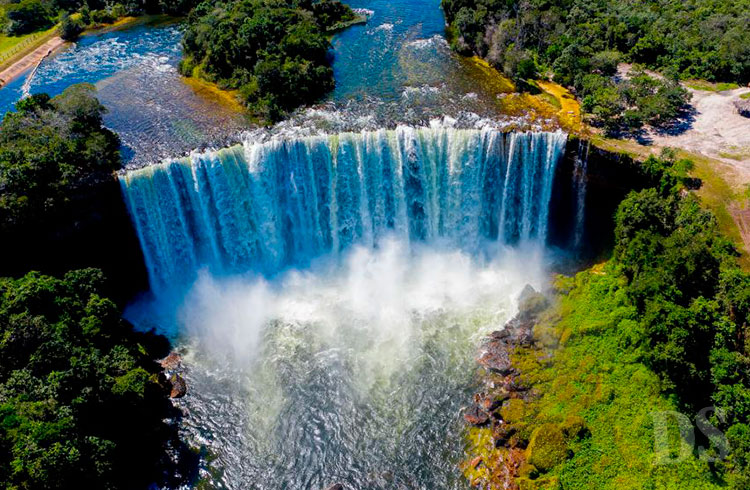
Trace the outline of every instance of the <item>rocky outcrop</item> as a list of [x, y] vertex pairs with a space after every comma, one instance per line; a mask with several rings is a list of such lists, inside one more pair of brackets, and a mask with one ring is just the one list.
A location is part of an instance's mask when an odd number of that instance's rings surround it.
[[740, 115], [744, 117], [750, 118], [750, 99], [739, 99], [734, 102], [735, 107]]
[[187, 393], [187, 384], [184, 378], [185, 369], [182, 364], [182, 357], [177, 352], [172, 352], [166, 357], [158, 361], [163, 370], [161, 379], [165, 390], [169, 392], [170, 398], [175, 399], [184, 397]]
[[[477, 360], [484, 372], [484, 390], [475, 394], [471, 404], [463, 412], [464, 421], [470, 426], [489, 431], [493, 447], [499, 450], [474, 457], [464, 464], [464, 471], [474, 484], [483, 488], [497, 488], [491, 485], [484, 486], [477, 475], [482, 474], [479, 470], [484, 466], [494, 482], [503, 482], [499, 488], [517, 489], [516, 479], [528, 472], [526, 441], [521, 437], [515, 424], [523, 417], [524, 405], [535, 394], [521, 381], [520, 374], [513, 362], [514, 349], [534, 346], [534, 330], [538, 316], [549, 305], [546, 297], [527, 285], [519, 299], [519, 313], [500, 330], [491, 333], [482, 343]], [[552, 460], [559, 455], [555, 453], [548, 457], [543, 461]]]

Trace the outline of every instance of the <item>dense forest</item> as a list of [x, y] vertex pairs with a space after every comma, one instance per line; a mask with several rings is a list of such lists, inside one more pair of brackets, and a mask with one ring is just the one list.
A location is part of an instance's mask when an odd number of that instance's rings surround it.
[[298, 106], [315, 102], [334, 87], [330, 56], [329, 34], [353, 21], [357, 18], [351, 9], [337, 0], [231, 0], [219, 2], [202, 2], [189, 15], [183, 44], [185, 56], [180, 65], [181, 72], [186, 75], [203, 77], [225, 88], [238, 90], [241, 97], [252, 110], [271, 123]]
[[0, 277], [0, 457], [0, 485], [4, 488], [34, 489], [97, 488], [146, 488], [150, 483], [164, 480], [162, 472], [168, 465], [162, 444], [172, 436], [170, 428], [161, 420], [172, 409], [158, 380], [159, 365], [153, 360], [168, 353], [167, 340], [153, 335], [136, 333], [121, 319], [118, 307], [100, 294], [104, 281], [101, 271], [88, 269], [68, 272], [62, 279], [31, 273], [17, 280]]
[[174, 15], [186, 15], [197, 2], [193, 0], [123, 0], [116, 3], [102, 0], [22, 0], [17, 2], [6, 2], [0, 8], [0, 30], [9, 35], [15, 36], [27, 34], [38, 30], [50, 28], [59, 22], [61, 34], [64, 39], [74, 39], [87, 27], [110, 23], [124, 16], [163, 13]]
[[[698, 79], [747, 83], [750, 78], [750, 1], [725, 2], [716, 0], [653, 0], [634, 2], [622, 2], [606, 0], [443, 0], [442, 4], [450, 26], [453, 46], [462, 53], [474, 53], [485, 58], [506, 74], [518, 80], [550, 76], [563, 85], [574, 87], [594, 121], [611, 130], [634, 130], [645, 124], [664, 125], [676, 116], [686, 100], [686, 94], [677, 84], [677, 80]], [[659, 72], [663, 77], [648, 76], [642, 69], [628, 79], [616, 76], [619, 62], [635, 63]]]
[[[102, 124], [103, 107], [96, 98], [93, 85], [72, 85], [56, 98], [39, 93], [18, 102], [15, 112], [8, 112], [0, 125], [0, 239], [7, 255], [0, 269], [0, 276], [23, 271], [18, 279], [0, 278], [0, 487], [19, 489], [108, 488], [144, 488], [155, 482], [167, 482], [176, 472], [168, 470], [175, 460], [166, 454], [168, 444], [174, 455], [187, 454], [173, 430], [163, 419], [176, 416], [167, 398], [169, 386], [159, 379], [160, 366], [154, 361], [168, 353], [169, 345], [164, 337], [136, 332], [120, 315], [120, 307], [106, 296], [113, 291], [126, 295], [124, 284], [106, 280], [102, 270], [87, 268], [60, 273], [58, 278], [26, 271], [40, 264], [39, 256], [50, 256], [55, 270], [67, 270], [69, 253], [60, 245], [71, 241], [81, 262], [94, 263], [111, 238], [97, 233], [102, 230], [89, 223], [88, 212], [99, 216], [109, 204], [97, 198], [96, 189], [112, 188], [121, 200], [111, 173], [120, 167], [119, 138]], [[110, 248], [100, 255], [120, 255]], [[91, 238], [84, 232], [88, 226], [95, 230]]]

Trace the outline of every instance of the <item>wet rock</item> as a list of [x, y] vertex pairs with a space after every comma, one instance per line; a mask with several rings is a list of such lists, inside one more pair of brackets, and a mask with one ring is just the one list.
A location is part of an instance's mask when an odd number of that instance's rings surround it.
[[503, 375], [508, 374], [512, 371], [512, 365], [508, 350], [508, 345], [501, 340], [491, 339], [485, 345], [477, 360], [482, 366], [491, 371], [499, 373]]
[[187, 385], [184, 379], [180, 374], [174, 374], [169, 378], [169, 382], [171, 386], [170, 393], [170, 398], [180, 398], [184, 396], [187, 392]]
[[483, 410], [488, 412], [492, 412], [500, 407], [502, 401], [497, 400], [491, 396], [485, 393], [478, 393], [474, 395], [474, 403], [478, 406]]
[[171, 352], [167, 357], [159, 361], [160, 365], [163, 369], [171, 371], [178, 369], [181, 365], [181, 356], [175, 352]]
[[465, 421], [470, 424], [476, 426], [480, 426], [484, 425], [488, 423], [490, 419], [490, 414], [481, 409], [478, 405], [473, 405], [467, 409], [463, 416]]
[[325, 488], [324, 490], [345, 490], [345, 488], [342, 484], [338, 483], [335, 483]]

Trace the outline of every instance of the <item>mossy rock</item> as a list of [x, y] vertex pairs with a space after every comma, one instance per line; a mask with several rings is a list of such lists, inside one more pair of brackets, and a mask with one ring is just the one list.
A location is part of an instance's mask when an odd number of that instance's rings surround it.
[[524, 478], [517, 478], [516, 480], [519, 490], [559, 490], [561, 487], [558, 477], [549, 477], [538, 479]]
[[520, 399], [510, 399], [505, 401], [500, 410], [500, 414], [505, 421], [511, 424], [521, 422], [525, 415], [526, 411], [525, 402]]
[[527, 461], [524, 461], [518, 469], [518, 473], [519, 477], [532, 479], [536, 479], [539, 475], [538, 469]]
[[556, 424], [547, 423], [540, 426], [533, 431], [527, 450], [527, 461], [541, 471], [546, 472], [563, 462], [567, 457], [567, 446], [562, 429]]
[[549, 305], [548, 299], [541, 293], [534, 292], [534, 293], [528, 295], [520, 302], [519, 309], [520, 316], [529, 318], [537, 315], [546, 309]]
[[578, 440], [588, 435], [589, 431], [583, 418], [576, 415], [569, 415], [560, 425], [560, 427], [566, 440], [571, 441]]

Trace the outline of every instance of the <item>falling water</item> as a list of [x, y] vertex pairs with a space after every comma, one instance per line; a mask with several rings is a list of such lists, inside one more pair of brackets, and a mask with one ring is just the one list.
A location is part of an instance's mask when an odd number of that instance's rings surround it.
[[579, 250], [583, 245], [583, 241], [585, 229], [585, 207], [587, 180], [589, 141], [580, 140], [579, 147], [575, 160], [575, 164], [573, 174], [573, 186], [575, 193], [576, 214], [574, 236], [574, 249]]
[[554, 176], [568, 139], [564, 133], [504, 133], [494, 130], [400, 127], [388, 130], [253, 142], [214, 152], [200, 153], [121, 174], [121, 185], [141, 241], [156, 298], [131, 305], [126, 316], [141, 328], [162, 328], [176, 337], [175, 344], [186, 353], [188, 396], [177, 402], [187, 415], [181, 426], [185, 439], [209, 452], [202, 475], [212, 488], [321, 489], [337, 481], [352, 489], [430, 488], [461, 489], [468, 487], [455, 466], [462, 456], [461, 407], [470, 397], [476, 347], [480, 337], [502, 326], [514, 312], [517, 296], [528, 283], [539, 289], [545, 282], [544, 252]]
[[400, 127], [396, 129], [247, 143], [215, 152], [201, 153], [122, 174], [121, 184], [142, 245], [153, 289], [158, 292], [171, 284], [190, 284], [201, 267], [220, 274], [254, 271], [269, 274], [291, 265], [300, 266], [323, 254], [343, 251], [353, 244], [376, 247], [384, 236], [395, 236], [408, 242], [444, 240], [468, 250], [488, 240], [508, 244], [531, 241], [546, 242], [549, 201], [556, 167], [568, 139], [565, 133], [503, 133], [498, 131]]

